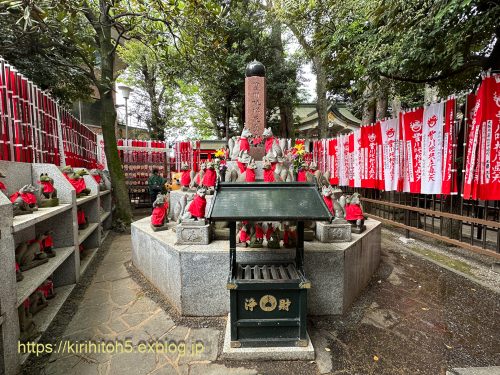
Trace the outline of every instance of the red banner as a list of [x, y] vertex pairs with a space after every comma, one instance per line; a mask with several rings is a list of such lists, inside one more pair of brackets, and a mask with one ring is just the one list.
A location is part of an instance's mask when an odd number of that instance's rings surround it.
[[406, 149], [408, 168], [407, 166], [410, 189], [410, 193], [420, 193], [421, 185], [421, 167], [422, 145], [422, 137], [423, 117], [424, 109], [421, 108], [408, 113], [403, 116], [403, 121], [405, 136]]
[[455, 115], [455, 111], [456, 99], [452, 98], [447, 101], [446, 106], [445, 129], [444, 139], [443, 146], [443, 163], [442, 186], [441, 190], [442, 194], [447, 195], [451, 193], [451, 188], [452, 152], [453, 140]]

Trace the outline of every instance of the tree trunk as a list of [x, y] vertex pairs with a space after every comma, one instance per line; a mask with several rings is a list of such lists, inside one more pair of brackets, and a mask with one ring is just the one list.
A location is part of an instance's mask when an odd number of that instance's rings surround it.
[[105, 26], [106, 22], [104, 20], [100, 27], [99, 38], [101, 50], [101, 82], [98, 88], [101, 101], [101, 112], [100, 116], [106, 156], [113, 186], [114, 196], [118, 217], [129, 224], [133, 218], [128, 191], [126, 185], [117, 147], [117, 143], [115, 133], [115, 127], [116, 113], [112, 94], [114, 80], [113, 73], [114, 53], [111, 53], [113, 46], [111, 36], [111, 28]]
[[230, 135], [230, 107], [230, 101], [229, 98], [226, 102], [225, 115], [225, 137], [226, 141], [229, 141]]
[[[278, 95], [278, 102], [280, 114], [280, 137], [286, 139], [291, 138], [293, 143], [295, 140], [293, 118], [293, 106], [290, 98], [284, 98], [283, 94], [281, 91]], [[274, 17], [272, 27], [273, 49], [276, 62], [279, 69], [283, 69], [285, 66], [285, 59], [282, 38], [282, 33], [281, 22]]]
[[165, 141], [165, 131], [163, 119], [160, 110], [160, 103], [157, 97], [156, 88], [156, 77], [154, 76], [154, 72], [150, 72], [148, 68], [147, 63], [144, 58], [142, 61], [142, 71], [144, 78], [145, 88], [147, 93], [149, 97], [151, 109], [150, 135], [151, 139], [159, 141]]
[[388, 101], [388, 93], [384, 93], [381, 97], [377, 98], [376, 105], [376, 120], [381, 120], [387, 117]]
[[326, 138], [328, 137], [328, 104], [326, 96], [327, 91], [326, 86], [326, 72], [324, 68], [323, 62], [320, 56], [315, 55], [312, 59], [317, 78], [316, 81], [316, 86], [317, 100], [316, 107], [318, 115], [318, 121], [319, 139]]
[[363, 94], [364, 101], [363, 109], [362, 124], [365, 125], [373, 123], [375, 118], [375, 102], [373, 97], [372, 96], [372, 89], [370, 83], [366, 88]]

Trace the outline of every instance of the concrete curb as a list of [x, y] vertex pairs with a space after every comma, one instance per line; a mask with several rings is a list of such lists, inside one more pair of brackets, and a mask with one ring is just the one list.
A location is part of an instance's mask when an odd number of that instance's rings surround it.
[[455, 269], [442, 264], [430, 258], [416, 252], [410, 249], [406, 246], [402, 244], [395, 242], [383, 237], [382, 242], [386, 242], [398, 248], [415, 256], [426, 260], [438, 266], [461, 276], [492, 291], [500, 294], [500, 289], [492, 286], [482, 281], [472, 277]]

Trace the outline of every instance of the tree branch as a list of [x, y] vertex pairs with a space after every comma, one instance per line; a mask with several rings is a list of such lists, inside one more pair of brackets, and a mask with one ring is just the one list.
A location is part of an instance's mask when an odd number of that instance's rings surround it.
[[381, 72], [378, 73], [380, 76], [394, 80], [405, 82], [416, 83], [427, 83], [436, 82], [453, 76], [463, 72], [471, 68], [476, 67], [482, 67], [482, 63], [487, 59], [485, 57], [475, 56], [473, 61], [468, 62], [459, 68], [447, 73], [440, 75], [436, 77], [424, 79], [418, 79], [401, 77]]

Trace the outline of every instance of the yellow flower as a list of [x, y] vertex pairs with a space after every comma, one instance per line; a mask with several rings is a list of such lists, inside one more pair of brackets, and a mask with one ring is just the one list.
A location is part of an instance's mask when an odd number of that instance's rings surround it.
[[298, 150], [302, 150], [302, 149], [304, 146], [302, 144], [298, 144], [293, 147]]
[[304, 156], [306, 154], [305, 150], [300, 150], [296, 152], [300, 155], [298, 156]]
[[220, 148], [218, 151], [217, 149], [215, 155], [216, 157], [220, 156], [224, 156], [225, 155], [224, 150], [223, 152]]

